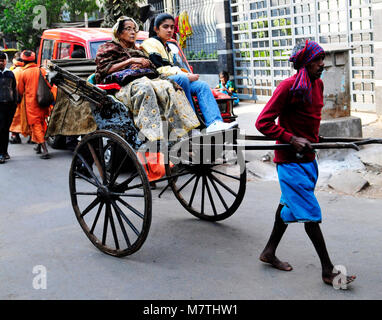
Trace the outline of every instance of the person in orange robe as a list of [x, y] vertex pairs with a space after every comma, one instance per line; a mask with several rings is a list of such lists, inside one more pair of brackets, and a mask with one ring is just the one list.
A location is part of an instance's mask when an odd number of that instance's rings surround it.
[[[21, 55], [21, 58], [25, 64], [23, 72], [21, 74], [18, 85], [18, 90], [20, 95], [24, 96], [24, 102], [25, 100], [27, 120], [31, 130], [31, 140], [39, 145], [34, 149], [38, 154], [42, 152], [41, 159], [49, 159], [50, 157], [45, 140], [45, 134], [47, 127], [45, 119], [49, 114], [49, 108], [42, 108], [38, 105], [37, 98], [37, 94], [40, 71], [40, 69], [35, 62], [36, 58], [35, 53], [29, 50], [24, 50]], [[41, 68], [41, 73], [45, 78], [46, 71]]]
[[[22, 132], [21, 119], [21, 109], [22, 105], [20, 100], [20, 103], [18, 103], [17, 107], [10, 129], [11, 134], [10, 143], [13, 144], [19, 144], [21, 143], [21, 139], [19, 134]], [[13, 65], [10, 70], [14, 73], [16, 80], [16, 84], [17, 82], [18, 84], [21, 73], [23, 70], [24, 62], [22, 61], [20, 55], [22, 54], [19, 52], [17, 52], [13, 60]]]

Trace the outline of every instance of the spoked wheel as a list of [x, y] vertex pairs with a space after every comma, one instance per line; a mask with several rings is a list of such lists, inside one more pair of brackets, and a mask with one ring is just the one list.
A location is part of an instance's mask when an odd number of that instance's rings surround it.
[[246, 170], [242, 150], [231, 151], [226, 152], [223, 158], [215, 162], [204, 164], [179, 164], [174, 166], [166, 165], [166, 173], [168, 177], [176, 175], [177, 179], [170, 179], [169, 182], [176, 197], [185, 209], [195, 216], [201, 219], [211, 221], [218, 221], [223, 220], [235, 213], [242, 201], [245, 193], [246, 185]]
[[151, 222], [151, 215], [152, 201], [148, 178], [134, 151], [127, 142], [118, 135], [108, 131], [97, 131], [84, 137], [76, 148], [72, 162], [69, 177], [69, 181], [72, 205], [78, 221], [87, 236], [94, 245], [103, 252], [107, 254], [120, 257], [132, 254], [142, 246], [148, 234]]

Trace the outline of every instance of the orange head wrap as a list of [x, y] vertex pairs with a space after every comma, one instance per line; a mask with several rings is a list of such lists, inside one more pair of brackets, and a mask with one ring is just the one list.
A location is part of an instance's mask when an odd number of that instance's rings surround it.
[[24, 50], [21, 54], [21, 56], [20, 56], [22, 60], [27, 62], [31, 62], [35, 61], [35, 53], [29, 50]]

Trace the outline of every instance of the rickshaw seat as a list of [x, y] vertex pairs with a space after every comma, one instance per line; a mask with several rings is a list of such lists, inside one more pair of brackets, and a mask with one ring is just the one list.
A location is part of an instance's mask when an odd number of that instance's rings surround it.
[[87, 79], [88, 82], [94, 85], [103, 90], [107, 90], [105, 91], [111, 90], [115, 90], [119, 91], [121, 88], [121, 87], [118, 83], [100, 84], [96, 84], [95, 79], [95, 73], [92, 73]]

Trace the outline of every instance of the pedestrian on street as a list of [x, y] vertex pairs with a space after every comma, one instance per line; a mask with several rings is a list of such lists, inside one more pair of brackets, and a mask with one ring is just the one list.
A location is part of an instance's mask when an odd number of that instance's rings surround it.
[[41, 154], [40, 159], [49, 159], [50, 157], [45, 140], [45, 134], [47, 127], [45, 119], [49, 114], [49, 108], [42, 108], [38, 105], [37, 98], [37, 94], [40, 71], [45, 78], [46, 72], [43, 68], [40, 69], [35, 62], [36, 58], [35, 53], [29, 50], [24, 50], [21, 55], [21, 58], [25, 65], [18, 84], [18, 90], [20, 95], [24, 96], [26, 108], [27, 120], [31, 130], [31, 140], [38, 144], [35, 149], [37, 154]]
[[228, 72], [226, 71], [221, 71], [219, 74], [219, 84], [214, 88], [217, 90], [234, 98], [233, 102], [234, 106], [238, 105], [240, 101], [238, 97], [237, 91], [234, 82], [231, 80], [229, 80], [230, 77]]
[[0, 164], [4, 164], [6, 160], [11, 159], [8, 153], [9, 135], [9, 129], [16, 109], [17, 103], [17, 89], [16, 80], [13, 72], [6, 68], [7, 60], [7, 56], [4, 52], [0, 51]]
[[[22, 110], [25, 104], [18, 100], [16, 111], [10, 128], [11, 136], [9, 143], [13, 144], [18, 144], [22, 143], [20, 136], [20, 134], [22, 131], [22, 121], [26, 122], [26, 117], [25, 110]], [[21, 52], [17, 52], [13, 59], [13, 66], [9, 69], [15, 74], [16, 84], [19, 82], [19, 79], [24, 67], [24, 63], [21, 59]]]
[[[304, 223], [305, 230], [313, 244], [320, 259], [322, 270], [322, 280], [327, 284], [332, 285], [334, 279], [342, 279], [341, 287], [353, 281], [357, 277], [341, 275], [331, 262], [319, 224], [322, 220], [320, 206], [315, 196], [314, 191], [318, 176], [318, 167], [311, 144], [319, 142], [319, 129], [323, 104], [323, 83], [320, 77], [324, 69], [324, 50], [316, 42], [306, 40], [305, 46], [300, 44], [295, 47], [289, 60], [297, 71], [295, 75], [282, 81], [278, 86], [256, 121], [256, 128], [266, 136], [277, 139], [277, 143], [289, 143], [294, 147], [286, 150], [275, 150], [274, 161], [277, 165], [277, 171], [282, 195], [276, 213], [274, 226], [268, 242], [260, 256], [261, 261], [268, 263], [280, 270], [289, 271], [293, 269], [289, 263], [281, 261], [276, 257], [276, 249], [289, 223], [298, 222]], [[278, 118], [277, 125], [274, 121]]]
[[12, 66], [8, 69], [11, 71], [12, 71], [18, 66], [20, 65], [16, 62], [19, 61], [20, 61], [21, 52], [18, 51], [14, 54], [12, 62]]

